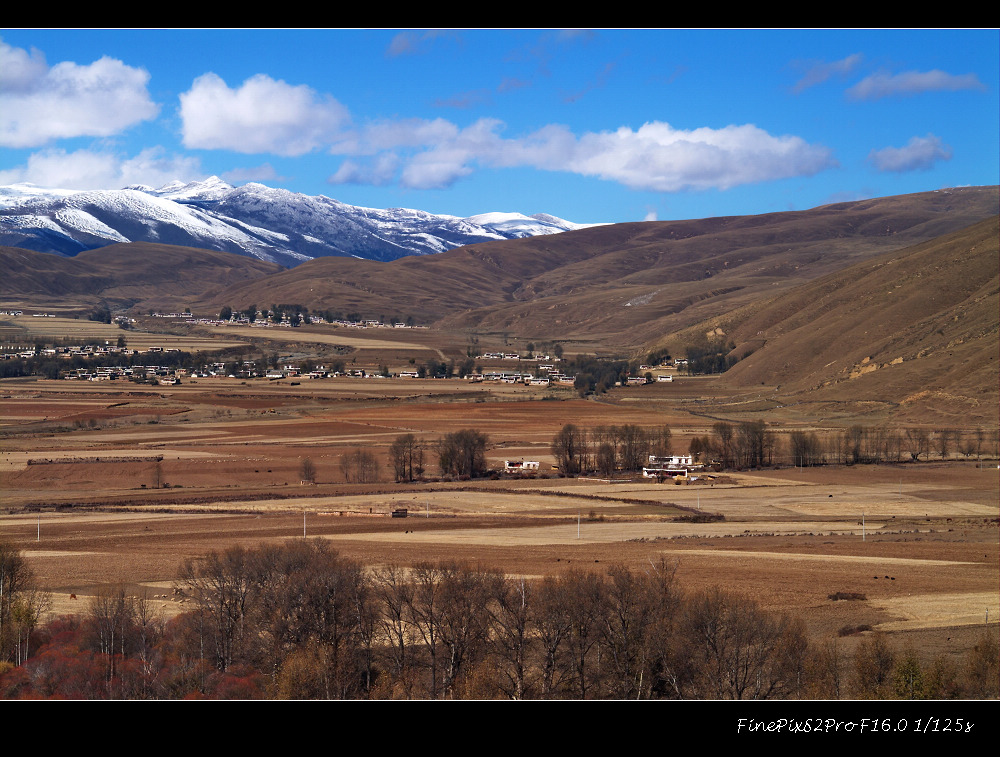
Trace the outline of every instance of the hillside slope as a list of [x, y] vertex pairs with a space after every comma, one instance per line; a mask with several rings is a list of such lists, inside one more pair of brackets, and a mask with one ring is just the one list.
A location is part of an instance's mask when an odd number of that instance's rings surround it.
[[441, 254], [384, 263], [337, 258], [310, 261], [267, 279], [241, 283], [203, 302], [208, 308], [253, 302], [299, 302], [314, 309], [332, 309], [398, 317], [412, 316], [448, 329], [508, 332], [515, 336], [600, 339], [619, 346], [640, 346], [668, 333], [879, 254], [953, 232], [997, 213], [997, 186], [947, 190], [832, 205], [811, 210], [754, 216], [611, 225], [519, 240], [474, 244]]
[[30, 302], [38, 307], [66, 304], [88, 305], [102, 303], [117, 308], [130, 307], [180, 309], [196, 298], [245, 280], [273, 275], [283, 269], [278, 265], [228, 253], [166, 245], [143, 243], [127, 243], [84, 252], [72, 258], [8, 247], [0, 247], [0, 298], [6, 301]]
[[735, 387], [773, 386], [785, 402], [892, 405], [894, 414], [915, 422], [956, 423], [972, 415], [994, 427], [997, 421], [1000, 335], [1000, 229], [997, 216], [960, 231], [838, 271], [779, 296], [709, 320], [670, 340], [675, 346], [713, 331], [736, 344], [733, 354], [744, 357], [725, 374], [725, 382]]

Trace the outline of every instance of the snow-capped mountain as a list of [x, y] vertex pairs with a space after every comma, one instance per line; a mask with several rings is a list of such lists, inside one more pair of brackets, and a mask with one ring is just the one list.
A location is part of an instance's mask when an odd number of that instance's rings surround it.
[[77, 191], [43, 189], [26, 184], [0, 187], [0, 244], [71, 256], [82, 251], [121, 242], [142, 241], [228, 251], [290, 266], [320, 256], [350, 256], [379, 260], [441, 252], [471, 243], [556, 233], [585, 227], [547, 214], [528, 216], [517, 213], [487, 213], [465, 218], [407, 209], [376, 209], [353, 206], [322, 196], [309, 196], [253, 183], [236, 188], [215, 177], [197, 183], [172, 182], [158, 189], [137, 184], [120, 190]]

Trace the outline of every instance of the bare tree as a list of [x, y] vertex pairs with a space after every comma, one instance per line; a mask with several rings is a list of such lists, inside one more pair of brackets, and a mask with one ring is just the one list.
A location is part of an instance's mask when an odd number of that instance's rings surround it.
[[682, 692], [700, 698], [723, 699], [767, 699], [784, 695], [794, 683], [794, 676], [790, 676], [784, 650], [802, 631], [793, 627], [786, 617], [774, 617], [764, 611], [751, 599], [716, 588], [695, 595], [688, 602], [682, 630], [690, 647], [689, 654], [691, 665]]
[[952, 441], [954, 434], [954, 429], [941, 429], [937, 434], [935, 439], [936, 443], [936, 449], [942, 460], [947, 459], [950, 454], [952, 446]]
[[412, 694], [413, 684], [411, 673], [414, 653], [411, 642], [409, 612], [414, 600], [414, 585], [408, 580], [405, 569], [395, 565], [388, 565], [375, 570], [373, 576], [373, 588], [380, 610], [377, 616], [380, 630], [380, 638], [384, 640], [384, 648], [388, 663], [386, 667], [397, 687], [401, 687], [400, 693], [408, 699]]
[[611, 683], [611, 695], [618, 699], [632, 699], [642, 694], [643, 675], [648, 673], [647, 662], [646, 632], [653, 618], [653, 607], [650, 588], [642, 574], [638, 574], [620, 565], [614, 565], [609, 570], [609, 581], [606, 587], [602, 629], [603, 636], [615, 675]]
[[7, 660], [19, 664], [28, 658], [30, 636], [49, 604], [49, 596], [38, 589], [34, 573], [20, 551], [8, 542], [0, 541], [0, 662]]
[[315, 464], [313, 462], [310, 458], [307, 457], [302, 460], [300, 467], [300, 480], [307, 483], [315, 483], [317, 473]]
[[569, 630], [566, 639], [568, 653], [564, 659], [569, 669], [568, 676], [572, 683], [573, 694], [581, 700], [593, 695], [593, 689], [599, 685], [594, 652], [600, 640], [604, 598], [603, 580], [597, 574], [574, 571], [565, 575], [561, 583], [561, 589], [565, 592], [568, 612]]
[[441, 658], [442, 653], [440, 635], [441, 615], [442, 571], [436, 566], [426, 563], [422, 563], [415, 566], [412, 571], [413, 585], [412, 591], [407, 595], [407, 611], [410, 624], [417, 632], [419, 638], [423, 643], [420, 650], [424, 658], [424, 666], [428, 669], [430, 677], [429, 694], [431, 699], [437, 699], [441, 690]]
[[925, 428], [906, 428], [904, 435], [906, 447], [912, 461], [918, 461], [921, 454], [929, 454], [930, 446], [930, 434]]
[[977, 453], [977, 442], [975, 434], [956, 432], [957, 446], [961, 454], [968, 458]]
[[855, 673], [855, 684], [858, 694], [863, 698], [885, 698], [890, 684], [896, 657], [895, 652], [884, 635], [878, 631], [863, 640], [856, 649], [854, 657]]
[[617, 458], [615, 445], [610, 442], [604, 441], [597, 448], [595, 456], [595, 466], [597, 471], [606, 478], [611, 478], [617, 469]]
[[847, 463], [855, 464], [864, 462], [864, 454], [863, 450], [866, 428], [860, 425], [853, 425], [846, 430], [845, 447]]
[[840, 699], [843, 691], [843, 668], [842, 654], [836, 639], [830, 639], [821, 646], [813, 651], [809, 660], [809, 672], [808, 681], [809, 691], [812, 699]]
[[539, 676], [541, 697], [547, 699], [554, 696], [568, 676], [568, 667], [562, 663], [567, 647], [572, 625], [570, 600], [564, 588], [565, 580], [547, 576], [542, 579], [537, 588], [537, 610], [534, 624], [539, 641], [541, 656]]
[[421, 442], [412, 434], [405, 434], [397, 437], [389, 449], [389, 457], [392, 464], [396, 482], [411, 482], [421, 477], [424, 471], [423, 457], [424, 451]]
[[208, 637], [208, 649], [203, 652], [218, 669], [225, 671], [242, 658], [247, 645], [253, 638], [249, 617], [254, 592], [259, 584], [253, 575], [250, 554], [243, 547], [233, 547], [222, 553], [212, 551], [202, 560], [186, 560], [180, 571], [180, 580], [193, 594], [198, 604], [197, 610]]
[[474, 477], [486, 475], [487, 467], [485, 452], [488, 442], [488, 436], [473, 429], [466, 429], [447, 434], [438, 444], [438, 455], [440, 468], [443, 475], [451, 475], [459, 477]]
[[965, 676], [968, 697], [975, 699], [996, 699], [1000, 694], [1000, 645], [993, 630], [986, 629], [976, 644], [966, 657]]
[[[132, 657], [140, 659], [143, 664], [143, 678], [151, 678], [153, 673], [151, 657], [154, 640], [155, 618], [152, 607], [145, 595], [137, 596], [130, 593], [125, 585], [119, 584], [99, 588], [89, 601], [86, 619], [94, 638], [94, 644], [107, 661], [107, 681], [112, 684], [119, 673], [120, 661]], [[118, 696], [125, 696], [124, 692], [119, 692]]]
[[715, 445], [720, 456], [723, 467], [733, 467], [735, 463], [734, 436], [734, 430], [732, 424], [721, 422], [713, 424], [713, 430], [715, 437]]
[[763, 421], [746, 421], [740, 423], [736, 428], [734, 444], [735, 448], [734, 453], [737, 463], [740, 467], [753, 468], [759, 467], [764, 463], [765, 455], [766, 426]]
[[493, 584], [495, 594], [489, 605], [491, 609], [492, 630], [489, 636], [490, 647], [500, 673], [500, 686], [507, 697], [516, 700], [524, 699], [529, 688], [529, 674], [530, 656], [537, 642], [533, 629], [534, 612], [532, 584], [523, 577], [514, 578], [498, 577]]
[[567, 475], [577, 475], [582, 469], [582, 459], [584, 455], [585, 440], [582, 431], [572, 424], [566, 424], [555, 436], [550, 446], [551, 451], [556, 460], [561, 473]]
[[373, 483], [379, 480], [378, 463], [374, 454], [367, 450], [357, 448], [342, 456], [340, 466], [346, 483]]
[[650, 454], [662, 457], [669, 456], [672, 451], [672, 432], [669, 426], [664, 425], [656, 428], [649, 431], [650, 445]]
[[255, 581], [259, 586], [253, 608], [258, 637], [269, 649], [272, 663], [283, 669], [288, 656], [304, 648], [314, 664], [312, 682], [302, 678], [302, 671], [295, 672], [301, 686], [305, 684], [304, 695], [333, 699], [353, 698], [361, 695], [366, 653], [362, 622], [369, 599], [369, 583], [360, 563], [341, 557], [323, 541], [294, 540], [278, 547], [261, 547], [254, 553]]
[[790, 454], [794, 465], [803, 467], [817, 465], [821, 462], [821, 446], [817, 436], [814, 432], [794, 431], [789, 434]]
[[496, 583], [501, 579], [497, 571], [477, 568], [466, 564], [445, 563], [440, 566], [441, 582], [439, 625], [439, 635], [444, 651], [444, 658], [442, 688], [444, 694], [456, 694], [462, 676], [484, 656], [489, 632], [489, 614], [483, 610], [488, 607], [490, 598], [496, 595]]
[[619, 462], [623, 470], [630, 471], [640, 470], [647, 463], [650, 446], [648, 436], [642, 428], [633, 424], [626, 424], [616, 429], [619, 442], [618, 446], [619, 452]]

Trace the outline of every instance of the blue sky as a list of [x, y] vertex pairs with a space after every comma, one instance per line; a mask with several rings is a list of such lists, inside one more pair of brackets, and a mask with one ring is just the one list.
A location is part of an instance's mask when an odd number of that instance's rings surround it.
[[490, 211], [546, 212], [575, 222], [618, 222], [751, 214], [811, 208], [826, 203], [1000, 181], [1000, 33], [995, 30], [77, 30], [0, 30], [0, 185], [24, 182], [63, 188], [99, 189], [219, 176], [236, 185], [251, 181], [371, 207], [406, 207], [463, 216]]

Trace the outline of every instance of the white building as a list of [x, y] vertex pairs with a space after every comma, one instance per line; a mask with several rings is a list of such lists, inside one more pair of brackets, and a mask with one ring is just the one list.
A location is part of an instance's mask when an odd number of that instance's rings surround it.
[[540, 461], [516, 461], [506, 460], [504, 464], [505, 468], [505, 472], [512, 473], [529, 470], [538, 471], [540, 466]]

